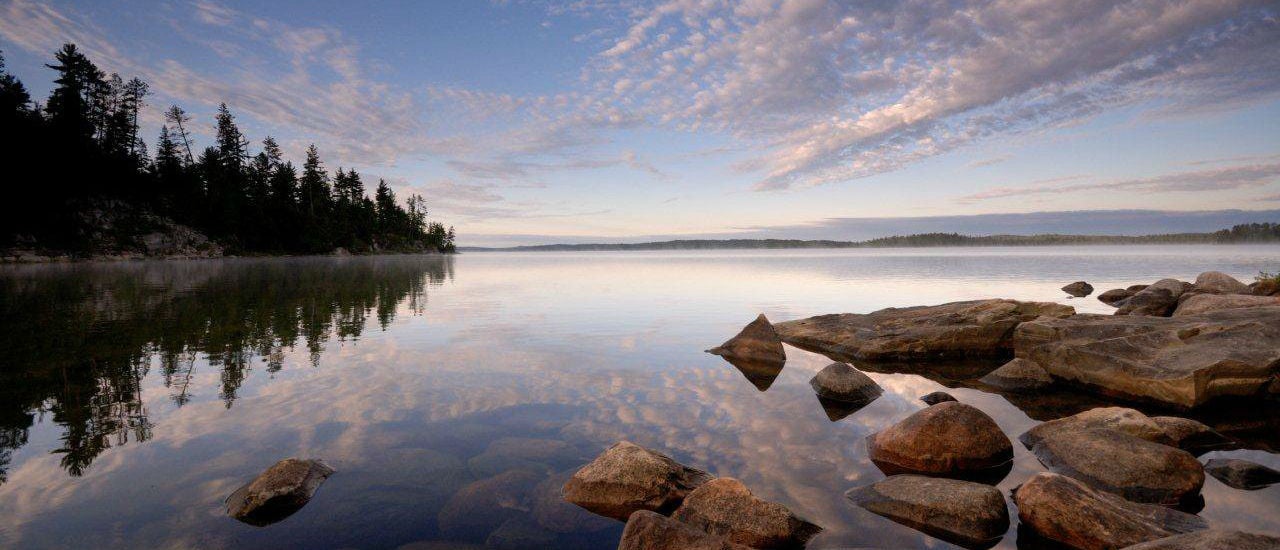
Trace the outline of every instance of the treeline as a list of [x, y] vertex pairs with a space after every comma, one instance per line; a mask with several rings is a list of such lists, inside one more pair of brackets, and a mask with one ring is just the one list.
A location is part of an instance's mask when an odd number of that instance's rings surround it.
[[196, 229], [233, 253], [325, 253], [341, 248], [354, 252], [395, 251], [453, 251], [454, 229], [427, 220], [426, 199], [414, 194], [402, 205], [385, 181], [379, 181], [370, 198], [361, 175], [351, 168], [328, 173], [313, 144], [300, 168], [285, 158], [274, 138], [266, 137], [255, 154], [225, 103], [218, 109], [214, 143], [201, 149], [192, 140], [192, 119], [180, 106], [169, 106], [152, 155], [140, 133], [139, 121], [149, 95], [147, 82], [105, 74], [71, 43], [54, 55], [55, 87], [43, 105], [33, 101], [22, 82], [7, 72], [0, 56], [0, 159], [9, 174], [0, 185], [7, 200], [0, 221], [0, 249], [29, 248], [93, 254], [91, 235], [110, 224], [113, 232], [127, 234], [148, 231], [147, 221], [160, 217]]
[[1240, 225], [1210, 233], [1189, 233], [1136, 236], [1064, 235], [1057, 234], [970, 236], [953, 233], [931, 233], [884, 237], [861, 241], [771, 239], [680, 240], [640, 243], [557, 244], [493, 248], [468, 247], [462, 250], [483, 251], [610, 251], [734, 249], [870, 248], [915, 247], [996, 246], [1109, 245], [1158, 244], [1219, 244], [1280, 242], [1280, 223], [1253, 223]]

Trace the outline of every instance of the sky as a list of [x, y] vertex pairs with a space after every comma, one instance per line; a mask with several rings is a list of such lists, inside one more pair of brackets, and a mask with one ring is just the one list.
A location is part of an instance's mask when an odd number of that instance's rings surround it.
[[91, 2], [0, 0], [0, 43], [8, 68], [39, 98], [47, 97], [53, 72], [43, 66], [63, 42], [75, 42], [104, 70], [149, 81], [148, 137], [158, 133], [164, 107], [178, 103], [196, 117], [198, 142], [209, 144], [214, 110], [225, 101], [249, 137], [274, 136], [295, 161], [314, 142], [329, 168], [356, 168], [368, 183], [383, 177], [402, 196], [424, 195], [433, 219], [457, 227], [459, 245], [478, 246], [631, 240], [654, 236], [748, 236], [849, 239], [879, 236], [868, 227], [965, 231], [1016, 218], [1031, 233], [1069, 215], [1081, 232], [1159, 233], [1168, 227], [1199, 230], [1204, 220], [1278, 221], [1280, 205], [1280, 5], [1273, 1], [1195, 0], [954, 0], [848, 1], [792, 0], [347, 1], [97, 0]]

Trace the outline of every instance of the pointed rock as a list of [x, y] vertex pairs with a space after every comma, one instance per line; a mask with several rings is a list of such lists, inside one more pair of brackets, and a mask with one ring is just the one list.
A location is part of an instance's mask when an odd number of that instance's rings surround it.
[[742, 329], [739, 334], [720, 345], [707, 351], [731, 361], [738, 361], [753, 364], [782, 366], [786, 358], [781, 339], [773, 326], [764, 315], [760, 314], [757, 318]]
[[1250, 461], [1239, 459], [1210, 459], [1204, 466], [1206, 472], [1223, 483], [1236, 489], [1249, 490], [1261, 489], [1280, 482], [1280, 471]]
[[945, 402], [928, 407], [881, 431], [868, 436], [867, 445], [870, 458], [886, 474], [912, 473], [945, 477], [970, 477], [1007, 471], [1013, 456], [1011, 442], [991, 417], [974, 407], [958, 402]]
[[911, 475], [896, 475], [870, 485], [849, 490], [845, 495], [857, 505], [873, 513], [947, 541], [967, 547], [987, 548], [1003, 537], [1009, 526], [1009, 515], [1005, 499], [999, 490], [989, 485], [959, 480]]
[[1160, 506], [1130, 502], [1116, 495], [1093, 489], [1081, 482], [1062, 475], [1044, 472], [1036, 475], [1015, 490], [1014, 497], [1021, 522], [1042, 537], [1078, 549], [1091, 550], [1115, 549], [1180, 534], [1203, 530], [1208, 527], [1206, 521], [1193, 515]]
[[713, 477], [707, 472], [682, 465], [667, 456], [622, 440], [611, 447], [575, 473], [564, 486], [563, 492], [565, 500], [600, 515], [625, 521], [636, 510], [647, 510], [668, 513], [676, 509], [689, 493]]
[[731, 542], [727, 538], [710, 534], [678, 521], [647, 510], [634, 512], [628, 519], [617, 550], [750, 550], [749, 547]]
[[845, 363], [836, 362], [829, 365], [817, 373], [810, 381], [810, 385], [818, 396], [826, 399], [851, 403], [868, 403], [881, 395], [883, 391], [879, 385], [864, 373]]
[[225, 509], [230, 516], [245, 523], [257, 526], [264, 526], [283, 520], [306, 505], [323, 482], [334, 473], [333, 469], [318, 460], [304, 460], [289, 458], [276, 463], [247, 484], [239, 488], [228, 497], [225, 503]]

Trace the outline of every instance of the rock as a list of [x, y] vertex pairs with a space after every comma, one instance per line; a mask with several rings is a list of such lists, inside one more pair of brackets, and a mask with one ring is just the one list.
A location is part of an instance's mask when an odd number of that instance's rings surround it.
[[1098, 300], [1108, 305], [1115, 307], [1119, 307], [1125, 301], [1135, 295], [1138, 291], [1126, 289], [1112, 289], [1102, 293], [1097, 296]]
[[1008, 438], [990, 417], [976, 408], [959, 402], [946, 402], [928, 407], [881, 431], [867, 437], [868, 452], [872, 461], [887, 475], [910, 473], [950, 477], [966, 477], [1006, 471], [1012, 460], [1012, 446]]
[[832, 400], [853, 403], [867, 403], [879, 397], [883, 390], [877, 383], [865, 374], [845, 363], [836, 362], [829, 365], [817, 373], [810, 381], [810, 385], [818, 396]]
[[1194, 315], [1218, 310], [1276, 306], [1280, 306], [1280, 297], [1270, 296], [1258, 296], [1239, 294], [1229, 294], [1225, 295], [1213, 294], [1196, 294], [1190, 296], [1179, 304], [1171, 316], [1177, 316]]
[[920, 397], [921, 401], [922, 401], [929, 405], [934, 405], [945, 402], [953, 402], [957, 401], [953, 396], [946, 392], [940, 391], [936, 391]]
[[1205, 471], [1223, 483], [1233, 488], [1245, 490], [1255, 490], [1264, 488], [1276, 483], [1280, 482], [1280, 471], [1250, 461], [1238, 459], [1216, 459], [1211, 459], [1204, 465]]
[[1036, 475], [1015, 490], [1014, 497], [1021, 522], [1042, 537], [1076, 549], [1089, 550], [1115, 549], [1180, 534], [1202, 530], [1208, 527], [1206, 521], [1193, 515], [1160, 506], [1130, 502], [1116, 495], [1093, 489], [1078, 481], [1062, 475], [1044, 472]]
[[1111, 429], [1149, 441], [1173, 446], [1174, 441], [1162, 426], [1153, 419], [1134, 409], [1119, 407], [1099, 407], [1070, 416], [1042, 423], [1025, 432], [1018, 438], [1029, 450], [1046, 437], [1070, 431], [1078, 431], [1094, 429]]
[[1198, 532], [1172, 536], [1127, 547], [1123, 550], [1273, 550], [1280, 549], [1280, 538], [1265, 535], [1223, 530], [1212, 529]]
[[1217, 294], [1244, 294], [1248, 292], [1248, 286], [1227, 274], [1216, 271], [1210, 271], [1199, 274], [1192, 286], [1192, 291], [1200, 293]]
[[628, 519], [617, 550], [750, 550], [749, 547], [731, 542], [727, 538], [710, 534], [684, 523], [647, 510], [634, 512]]
[[737, 362], [780, 367], [786, 359], [782, 341], [774, 327], [762, 313], [757, 318], [746, 326], [735, 336], [717, 347], [706, 351], [723, 357], [736, 365]]
[[1089, 386], [1109, 395], [1158, 402], [1182, 408], [1194, 408], [1216, 397], [1257, 395], [1268, 391], [1280, 372], [1280, 307], [1224, 310], [1174, 318], [1093, 315], [1084, 314], [1062, 319], [1043, 318], [1018, 325], [1013, 338], [1016, 355], [1040, 364], [1056, 379]]
[[671, 517], [714, 535], [723, 536], [733, 542], [756, 548], [803, 548], [808, 540], [821, 531], [820, 527], [798, 517], [784, 506], [757, 498], [737, 479], [722, 477], [707, 482], [690, 493]]
[[245, 523], [257, 526], [264, 526], [283, 520], [306, 505], [323, 482], [334, 473], [333, 469], [318, 460], [304, 460], [289, 458], [276, 463], [247, 484], [239, 488], [228, 497], [225, 503], [226, 512], [232, 517]]
[[1084, 281], [1078, 281], [1069, 284], [1061, 288], [1061, 290], [1074, 297], [1085, 297], [1091, 294], [1095, 290], [1091, 285]]
[[547, 478], [538, 484], [533, 493], [531, 517], [543, 528], [556, 533], [588, 533], [600, 531], [617, 524], [610, 519], [593, 514], [565, 500], [562, 493], [563, 486], [571, 477], [567, 474], [558, 474]]
[[508, 520], [525, 515], [529, 508], [529, 498], [533, 489], [541, 479], [540, 475], [527, 470], [513, 470], [474, 482], [459, 490], [440, 510], [437, 516], [437, 522], [441, 532], [451, 539], [474, 541], [483, 541], [492, 532]]
[[1032, 447], [1033, 454], [1051, 471], [1077, 479], [1097, 489], [1118, 494], [1131, 501], [1167, 505], [1191, 502], [1199, 494], [1204, 482], [1204, 469], [1194, 456], [1182, 450], [1148, 441], [1110, 429], [1088, 429], [1056, 432], [1047, 436]]
[[687, 494], [712, 478], [707, 472], [682, 465], [667, 456], [622, 440], [608, 449], [591, 462], [577, 471], [564, 486], [563, 493], [566, 500], [599, 515], [624, 520], [637, 510], [650, 510], [666, 514], [676, 509]]
[[1170, 416], [1150, 417], [1164, 432], [1174, 446], [1195, 454], [1201, 454], [1210, 450], [1227, 449], [1236, 447], [1236, 443], [1210, 427], [1195, 420]]
[[1005, 499], [999, 490], [991, 486], [967, 481], [911, 475], [896, 475], [870, 485], [849, 490], [845, 496], [864, 509], [944, 540], [965, 546], [988, 547], [1003, 536], [1009, 527], [1009, 516]]
[[1029, 391], [1042, 389], [1052, 384], [1054, 380], [1043, 368], [1031, 361], [1020, 358], [1015, 358], [1004, 365], [982, 377], [979, 381], [990, 386], [1007, 391]]
[[1053, 303], [993, 299], [951, 303], [934, 306], [883, 309], [869, 314], [832, 314], [776, 324], [776, 328], [785, 342], [838, 357], [865, 361], [928, 360], [963, 357], [988, 357], [1006, 355], [1011, 351], [1011, 332], [1019, 324], [1042, 316], [1065, 317], [1074, 314], [1074, 308]]
[[1124, 302], [1116, 312], [1116, 315], [1151, 316], [1169, 316], [1177, 305], [1178, 299], [1188, 288], [1189, 284], [1173, 279], [1163, 279], [1137, 292]]

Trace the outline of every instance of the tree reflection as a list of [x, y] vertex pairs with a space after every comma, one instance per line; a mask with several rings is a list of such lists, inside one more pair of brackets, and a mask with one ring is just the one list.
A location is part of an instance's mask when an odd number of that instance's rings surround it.
[[374, 314], [381, 329], [388, 327], [403, 302], [415, 315], [425, 312], [427, 288], [452, 279], [453, 257], [406, 256], [334, 259], [318, 258], [62, 265], [11, 267], [0, 271], [0, 348], [6, 351], [0, 358], [0, 484], [13, 453], [25, 443], [38, 414], [62, 427], [61, 464], [71, 475], [80, 476], [106, 448], [150, 439], [152, 427], [142, 395], [143, 379], [156, 367], [172, 403], [181, 407], [205, 389], [193, 386], [199, 368], [219, 368], [218, 396], [229, 409], [254, 366], [264, 363], [267, 373], [281, 370], [286, 352], [302, 344], [313, 366], [319, 367], [324, 344], [331, 339], [356, 340], [366, 331], [369, 314]]

